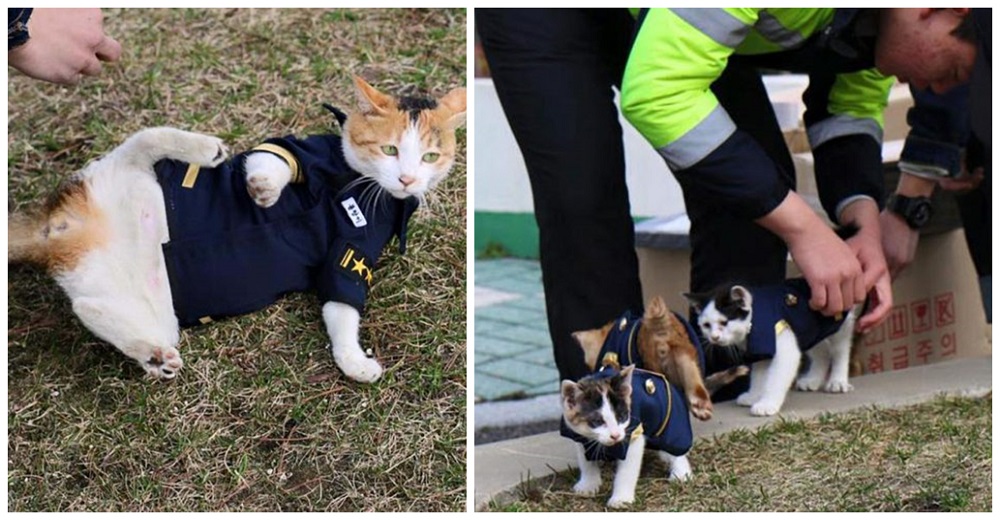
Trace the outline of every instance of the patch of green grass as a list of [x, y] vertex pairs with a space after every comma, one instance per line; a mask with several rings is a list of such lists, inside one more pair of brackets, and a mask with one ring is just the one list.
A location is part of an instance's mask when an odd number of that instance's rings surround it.
[[[8, 278], [8, 506], [10, 511], [465, 511], [465, 343], [466, 133], [462, 131], [455, 168], [414, 218], [405, 257], [390, 248], [379, 264], [361, 329], [361, 343], [372, 348], [387, 370], [384, 378], [371, 386], [347, 380], [333, 364], [318, 302], [313, 294], [293, 295], [257, 313], [182, 331], [180, 347], [185, 364], [176, 381], [152, 382], [135, 363], [82, 328], [60, 288], [36, 269], [12, 265]], [[465, 83], [465, 10], [446, 10], [142, 9], [105, 11], [106, 30], [124, 44], [122, 60], [75, 87], [49, 86], [12, 73], [8, 85], [8, 211], [22, 211], [38, 204], [63, 179], [144, 127], [166, 125], [222, 136], [234, 151], [246, 150], [267, 137], [332, 131], [334, 120], [321, 103], [350, 107], [355, 101], [350, 75], [358, 73], [382, 90], [395, 93], [409, 87], [437, 95]], [[415, 70], [423, 70], [420, 84], [411, 85]]]
[[[646, 455], [632, 510], [667, 511], [991, 511], [992, 503], [992, 395], [982, 398], [939, 398], [924, 404], [898, 409], [868, 409], [844, 415], [824, 414], [813, 420], [778, 421], [755, 432], [740, 430], [696, 443], [689, 457], [693, 470], [693, 480], [682, 483], [668, 481], [668, 470], [652, 453]], [[524, 481], [510, 496], [490, 504], [489, 511], [602, 511], [609, 496], [614, 472], [609, 465], [603, 469], [604, 485], [596, 497], [578, 497], [571, 492], [579, 471], [569, 470], [539, 479]]]

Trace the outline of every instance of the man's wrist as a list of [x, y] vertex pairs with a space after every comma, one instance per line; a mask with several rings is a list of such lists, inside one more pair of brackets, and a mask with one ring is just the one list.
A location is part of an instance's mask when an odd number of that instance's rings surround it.
[[904, 161], [899, 161], [899, 170], [913, 176], [935, 181], [941, 178], [950, 177], [950, 172], [946, 168], [934, 165]]

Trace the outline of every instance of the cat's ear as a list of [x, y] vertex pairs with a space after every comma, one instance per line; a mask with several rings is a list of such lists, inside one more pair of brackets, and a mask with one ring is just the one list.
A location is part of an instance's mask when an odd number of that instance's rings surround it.
[[632, 379], [635, 365], [628, 365], [620, 371], [620, 383], [619, 390], [622, 397], [626, 398], [631, 396], [632, 388]]
[[353, 80], [358, 92], [358, 101], [362, 112], [373, 112], [383, 114], [388, 112], [394, 102], [392, 97], [382, 93], [363, 80], [360, 76], [354, 75]]
[[561, 384], [561, 393], [564, 405], [567, 408], [574, 408], [578, 403], [581, 392], [578, 384], [570, 380], [563, 380]]
[[438, 100], [440, 106], [437, 110], [441, 111], [446, 125], [450, 128], [454, 129], [465, 125], [467, 104], [466, 95], [466, 89], [461, 86], [450, 91]]
[[749, 290], [739, 285], [734, 285], [730, 290], [730, 297], [735, 303], [739, 304], [742, 309], [746, 311], [749, 311], [752, 305], [752, 297]]
[[694, 309], [695, 313], [699, 314], [703, 311], [704, 305], [703, 296], [701, 295], [690, 293], [681, 293], [689, 303], [692, 308]]
[[583, 350], [585, 363], [591, 371], [595, 370], [599, 355], [605, 341], [610, 330], [610, 324], [601, 328], [575, 332], [571, 334]]

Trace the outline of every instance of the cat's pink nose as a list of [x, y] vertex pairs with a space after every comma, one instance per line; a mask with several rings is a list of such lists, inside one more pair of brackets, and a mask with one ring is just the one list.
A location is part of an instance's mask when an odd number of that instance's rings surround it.
[[610, 437], [612, 441], [616, 442], [620, 441], [623, 437], [623, 433], [621, 432], [615, 432], [610, 434]]
[[416, 181], [416, 178], [408, 175], [401, 175], [399, 178], [400, 182], [406, 187], [410, 186], [412, 184]]
[[722, 337], [718, 334], [711, 334], [710, 339], [713, 342], [718, 342], [721, 338]]

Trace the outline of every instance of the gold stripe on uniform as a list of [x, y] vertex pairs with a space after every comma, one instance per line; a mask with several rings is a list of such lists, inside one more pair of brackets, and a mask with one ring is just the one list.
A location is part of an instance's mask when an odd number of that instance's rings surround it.
[[775, 329], [775, 336], [779, 335], [785, 330], [790, 328], [788, 322], [783, 319], [776, 323], [774, 327]]
[[205, 317], [201, 317], [198, 321], [202, 324], [207, 324], [212, 322], [213, 321], [211, 317], [210, 316], [206, 316]]
[[189, 164], [188, 168], [184, 177], [181, 184], [185, 188], [193, 188], [197, 178], [200, 170], [200, 166], [196, 164]]
[[340, 267], [346, 268], [353, 257], [355, 251], [349, 247], [340, 263]]
[[291, 170], [291, 183], [300, 183], [305, 182], [299, 168], [299, 163], [292, 153], [283, 147], [270, 143], [263, 143], [253, 148], [252, 151], [263, 151], [272, 153], [282, 158], [289, 166]]

